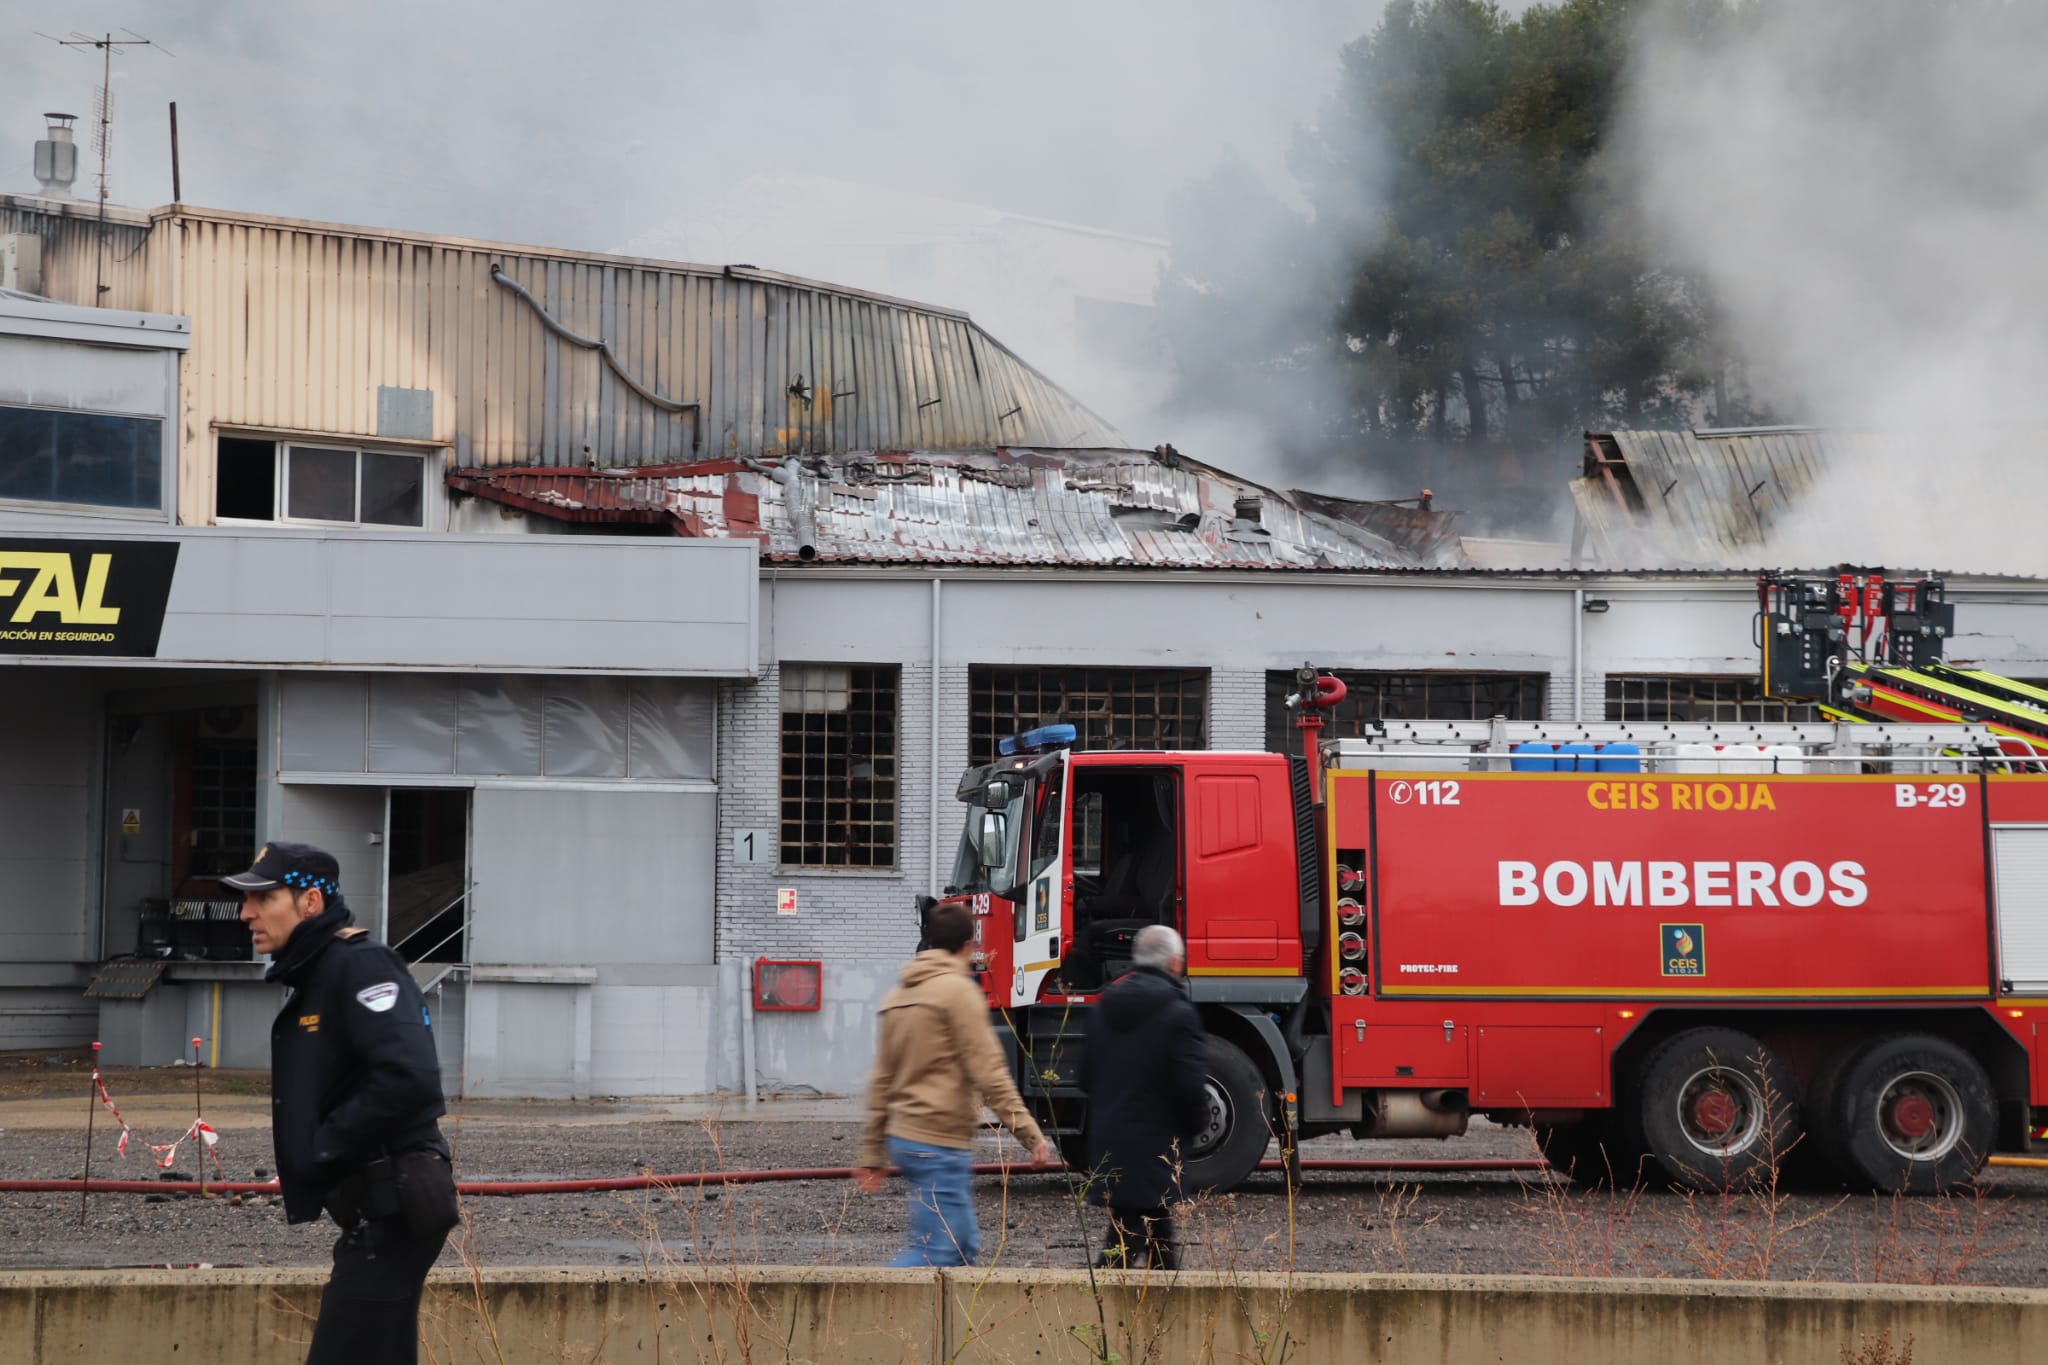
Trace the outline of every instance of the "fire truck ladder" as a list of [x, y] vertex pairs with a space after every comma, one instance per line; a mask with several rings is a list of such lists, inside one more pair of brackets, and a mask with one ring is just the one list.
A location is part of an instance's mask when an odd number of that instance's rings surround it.
[[1954, 721], [1980, 724], [1996, 735], [2001, 751], [2014, 756], [2048, 757], [2048, 690], [1980, 670], [1955, 667], [1936, 662], [1912, 668], [1851, 662], [1845, 668], [1848, 685], [1842, 692], [1843, 706], [1823, 708], [1830, 714], [1880, 722]]
[[2009, 740], [1994, 725], [1953, 720], [1906, 723], [1846, 717], [1830, 722], [1541, 722], [1379, 721], [1367, 736], [1326, 741], [1324, 751], [1326, 766], [1350, 768], [1455, 765], [1468, 768], [1507, 770], [1524, 746], [1583, 746], [1594, 751], [1576, 755], [1582, 771], [1616, 762], [1599, 751], [1616, 744], [1634, 745], [1631, 767], [1652, 771], [1681, 762], [1696, 763], [1716, 749], [1729, 771], [1766, 771], [1810, 764], [1839, 770], [1865, 764], [1909, 764], [1938, 767], [2010, 762]]
[[2048, 690], [1983, 671], [1949, 664], [1942, 657], [1955, 632], [1955, 610], [1942, 579], [1915, 571], [1904, 573], [1845, 565], [1825, 574], [1765, 573], [1759, 577], [1756, 635], [1764, 694], [1772, 698], [1811, 699], [1824, 715], [1847, 722], [1966, 723], [1984, 726], [1994, 735], [1998, 753], [2048, 767]]

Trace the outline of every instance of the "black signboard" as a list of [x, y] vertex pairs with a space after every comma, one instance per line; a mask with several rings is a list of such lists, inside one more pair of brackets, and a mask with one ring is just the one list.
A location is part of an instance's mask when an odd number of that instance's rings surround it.
[[155, 657], [179, 548], [175, 542], [0, 539], [0, 655]]

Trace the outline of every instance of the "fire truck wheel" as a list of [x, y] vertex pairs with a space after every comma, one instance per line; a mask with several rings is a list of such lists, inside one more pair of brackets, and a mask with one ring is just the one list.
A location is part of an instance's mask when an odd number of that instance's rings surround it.
[[1946, 1040], [1927, 1035], [1902, 1034], [1879, 1039], [1858, 1051], [1841, 1078], [1839, 1109], [1843, 1123], [1842, 1146], [1851, 1173], [1883, 1193], [1935, 1193], [1972, 1180], [1993, 1148], [1996, 1134], [1997, 1104], [1986, 1072], [1967, 1052]]
[[1802, 1179], [1825, 1188], [1839, 1187], [1849, 1175], [1849, 1166], [1846, 1151], [1846, 1121], [1841, 1102], [1843, 1076], [1869, 1044], [1855, 1041], [1837, 1048], [1823, 1062], [1810, 1084], [1803, 1109], [1807, 1137], [1795, 1154], [1793, 1166]]
[[1769, 1175], [1774, 1162], [1791, 1152], [1800, 1132], [1797, 1083], [1789, 1069], [1758, 1039], [1730, 1028], [1699, 1028], [1677, 1034], [1652, 1054], [1644, 1068], [1640, 1094], [1641, 1130], [1651, 1156], [1671, 1179], [1682, 1186], [1709, 1191], [1743, 1188]]
[[1267, 1083], [1255, 1064], [1235, 1045], [1213, 1036], [1209, 1038], [1208, 1121], [1185, 1150], [1181, 1184], [1188, 1193], [1230, 1190], [1255, 1170], [1273, 1134], [1268, 1120]]

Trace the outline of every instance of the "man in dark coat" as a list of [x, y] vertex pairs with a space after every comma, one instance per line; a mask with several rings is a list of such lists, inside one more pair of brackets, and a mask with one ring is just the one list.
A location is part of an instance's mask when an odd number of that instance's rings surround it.
[[1180, 1257], [1169, 1208], [1182, 1200], [1180, 1175], [1186, 1146], [1208, 1121], [1206, 1034], [1184, 987], [1185, 947], [1179, 934], [1165, 925], [1148, 925], [1133, 940], [1133, 970], [1109, 985], [1088, 1015], [1079, 1081], [1089, 1098], [1086, 1127], [1091, 1197], [1109, 1209], [1111, 1226], [1100, 1264], [1114, 1267], [1131, 1265], [1139, 1248], [1153, 1269], [1177, 1270]]
[[265, 845], [250, 870], [222, 880], [245, 896], [241, 917], [251, 928], [254, 948], [274, 958], [265, 976], [290, 991], [272, 1027], [273, 1140], [287, 1223], [309, 1222], [327, 1212], [341, 1228], [308, 1355], [308, 1365], [405, 1364], [417, 1360], [417, 1315], [425, 1279], [457, 1218], [456, 1192], [438, 1119], [445, 1111], [439, 1065], [424, 999], [402, 958], [354, 924], [338, 887], [339, 865], [333, 855], [310, 845], [278, 842]]

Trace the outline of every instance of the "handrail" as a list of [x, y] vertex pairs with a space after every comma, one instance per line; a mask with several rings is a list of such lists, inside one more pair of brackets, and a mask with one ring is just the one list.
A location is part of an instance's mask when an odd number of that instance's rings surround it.
[[[389, 945], [404, 958], [404, 947], [432, 926], [438, 919], [468, 900], [474, 887], [466, 887], [451, 900], [428, 914], [417, 929]], [[407, 961], [416, 961], [439, 949], [465, 932], [467, 927], [467, 915], [454, 931], [445, 935], [421, 953], [418, 958], [408, 958]]]

